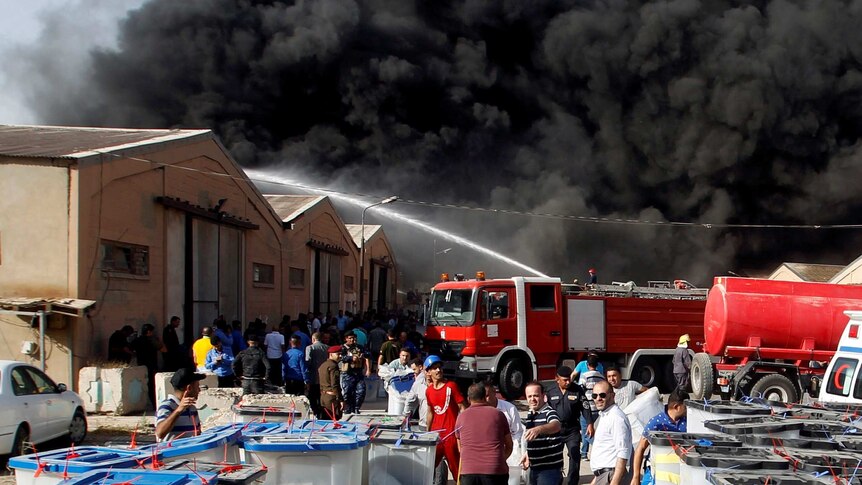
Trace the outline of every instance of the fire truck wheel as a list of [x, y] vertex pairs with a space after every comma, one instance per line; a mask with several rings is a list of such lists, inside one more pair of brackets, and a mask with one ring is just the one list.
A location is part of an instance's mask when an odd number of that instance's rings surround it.
[[690, 379], [692, 390], [691, 398], [697, 400], [706, 399], [710, 399], [713, 393], [714, 389], [715, 378], [712, 363], [709, 355], [705, 353], [698, 353], [693, 356], [690, 371]]
[[752, 386], [751, 393], [752, 396], [758, 396], [770, 401], [778, 401], [788, 403], [794, 403], [798, 401], [799, 397], [796, 388], [791, 380], [785, 376], [780, 374], [768, 374], [761, 378]]
[[499, 376], [499, 388], [501, 393], [505, 399], [510, 401], [521, 398], [524, 394], [525, 386], [532, 378], [527, 368], [526, 362], [520, 358], [513, 358], [505, 363], [501, 368]]
[[657, 386], [658, 381], [658, 370], [659, 368], [656, 360], [650, 357], [643, 357], [637, 360], [632, 373], [632, 378], [647, 387]]

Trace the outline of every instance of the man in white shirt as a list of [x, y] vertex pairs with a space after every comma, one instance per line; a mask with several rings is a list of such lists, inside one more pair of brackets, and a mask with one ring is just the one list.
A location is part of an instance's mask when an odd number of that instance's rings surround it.
[[411, 390], [415, 380], [415, 375], [409, 367], [409, 363], [411, 355], [408, 349], [402, 349], [399, 354], [399, 358], [381, 367], [378, 371], [379, 377], [384, 380], [386, 390], [389, 398], [388, 403], [387, 414], [400, 416], [404, 414], [405, 400], [405, 394]]
[[632, 455], [632, 432], [625, 413], [616, 405], [613, 387], [606, 381], [599, 381], [593, 388], [592, 395], [599, 411], [599, 416], [593, 439], [592, 452], [590, 456], [590, 463], [594, 476], [592, 485], [611, 485], [630, 484], [632, 475], [627, 467]]
[[609, 366], [606, 370], [606, 378], [613, 388], [615, 397], [615, 403], [623, 410], [640, 394], [649, 389], [638, 382], [633, 380], [623, 380], [619, 369], [614, 366]]
[[409, 418], [412, 414], [414, 410], [418, 409], [419, 418], [418, 423], [420, 427], [424, 427], [427, 421], [428, 406], [426, 396], [426, 390], [428, 385], [422, 359], [416, 358], [411, 361], [410, 366], [414, 373], [414, 382], [410, 390], [405, 396], [404, 414]]
[[282, 359], [286, 349], [284, 335], [281, 334], [276, 326], [273, 326], [272, 331], [264, 337], [264, 345], [267, 359], [270, 363], [269, 374], [268, 379], [270, 384], [274, 386], [282, 386]]

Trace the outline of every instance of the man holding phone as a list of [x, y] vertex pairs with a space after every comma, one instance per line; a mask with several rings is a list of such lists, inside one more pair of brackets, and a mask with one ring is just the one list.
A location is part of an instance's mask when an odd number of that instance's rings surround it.
[[171, 378], [171, 383], [174, 389], [174, 393], [169, 395], [159, 403], [156, 414], [156, 421], [155, 434], [158, 441], [165, 441], [181, 434], [188, 436], [196, 436], [200, 431], [200, 422], [195, 404], [200, 391], [199, 381], [205, 378], [204, 374], [196, 373], [192, 367], [185, 367], [176, 371]]

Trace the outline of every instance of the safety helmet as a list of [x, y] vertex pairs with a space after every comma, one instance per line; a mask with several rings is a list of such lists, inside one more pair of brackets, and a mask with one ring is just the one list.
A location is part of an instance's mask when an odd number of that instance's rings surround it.
[[423, 365], [426, 369], [437, 363], [442, 363], [442, 359], [439, 356], [435, 355], [429, 355], [425, 360]]
[[596, 273], [596, 270], [594, 268], [590, 268], [588, 271], [588, 273]]

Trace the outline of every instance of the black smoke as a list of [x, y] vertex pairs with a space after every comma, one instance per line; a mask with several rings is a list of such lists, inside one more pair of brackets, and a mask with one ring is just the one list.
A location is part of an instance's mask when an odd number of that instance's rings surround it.
[[[226, 0], [152, 0], [123, 20], [118, 49], [92, 52], [83, 91], [65, 92], [62, 83], [38, 94], [35, 106], [44, 122], [75, 125], [212, 128], [243, 165], [301, 175], [306, 180], [353, 192], [538, 212], [630, 219], [725, 224], [859, 224], [862, 104], [862, 2], [830, 0], [717, 1], [531, 0], [478, 1], [324, 0], [290, 2]], [[640, 280], [682, 277], [702, 284], [728, 270], [768, 270], [783, 260], [845, 264], [862, 252], [860, 231], [693, 228], [596, 224], [401, 206], [403, 210], [487, 244], [556, 276], [583, 276], [588, 266], [599, 267], [601, 279]], [[390, 231], [408, 277], [430, 276], [431, 239], [394, 226]], [[491, 265], [495, 274], [516, 272], [454, 249], [445, 264], [468, 270]]]

